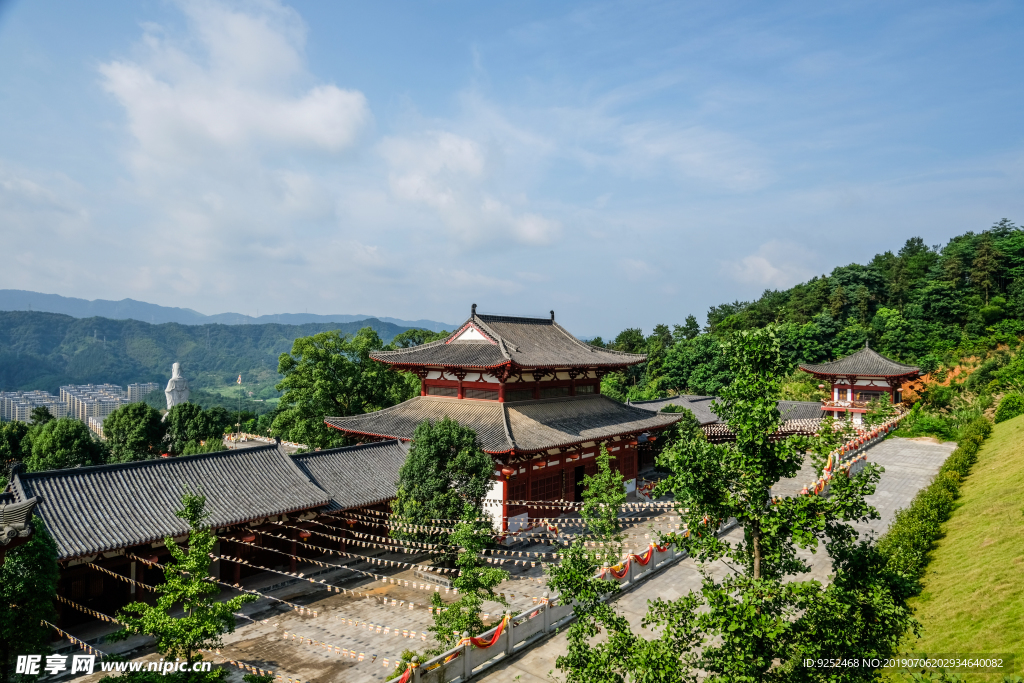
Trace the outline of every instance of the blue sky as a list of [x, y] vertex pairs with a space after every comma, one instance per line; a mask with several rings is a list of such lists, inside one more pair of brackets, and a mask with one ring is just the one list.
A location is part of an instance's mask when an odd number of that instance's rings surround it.
[[922, 236], [931, 245], [1006, 217], [1024, 223], [1024, 58], [1024, 5], [1015, 2], [929, 3], [734, 3], [228, 2], [0, 0], [0, 234], [5, 248], [0, 286], [89, 298], [135, 299], [217, 313], [358, 313], [461, 322], [474, 301], [486, 312], [542, 315], [555, 308], [559, 320], [581, 335], [612, 334], [627, 326], [681, 323], [690, 312], [703, 321], [708, 306], [787, 286]]

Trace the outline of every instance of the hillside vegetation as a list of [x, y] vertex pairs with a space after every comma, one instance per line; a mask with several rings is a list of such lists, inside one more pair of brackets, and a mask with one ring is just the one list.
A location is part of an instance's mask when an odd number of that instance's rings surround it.
[[1024, 488], [1024, 415], [996, 425], [990, 438], [984, 443], [969, 476], [962, 483], [959, 501], [949, 520], [942, 527], [943, 537], [936, 543], [922, 581], [923, 591], [910, 601], [923, 628], [920, 640], [908, 639], [906, 650], [921, 653], [1015, 653], [1018, 667], [1024, 659], [1024, 641], [1020, 638], [1024, 611], [1024, 521], [1021, 492]]
[[277, 397], [274, 385], [281, 379], [277, 372], [279, 354], [289, 352], [295, 339], [331, 330], [354, 335], [360, 328], [371, 327], [385, 343], [408, 329], [373, 319], [348, 323], [315, 323], [300, 325], [265, 324], [253, 325], [185, 325], [174, 323], [154, 325], [138, 321], [101, 318], [80, 319], [53, 313], [0, 311], [0, 390], [43, 389], [56, 393], [61, 384], [104, 383], [125, 384], [150, 381], [166, 383], [173, 362], [181, 362], [184, 373], [194, 388], [211, 390], [233, 384], [240, 373], [255, 398]]

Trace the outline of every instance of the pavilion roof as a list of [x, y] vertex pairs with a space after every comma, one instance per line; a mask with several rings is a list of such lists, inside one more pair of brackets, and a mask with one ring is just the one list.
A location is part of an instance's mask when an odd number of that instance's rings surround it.
[[408, 453], [408, 444], [397, 439], [348, 447], [309, 452], [292, 456], [295, 463], [310, 480], [330, 494], [331, 500], [326, 510], [333, 511], [366, 506], [387, 501], [396, 496], [399, 470], [405, 461]]
[[[623, 367], [643, 362], [647, 357], [642, 354], [631, 354], [592, 346], [581, 341], [555, 322], [553, 318], [531, 318], [478, 314], [474, 313], [470, 318], [446, 339], [404, 349], [373, 352], [370, 357], [381, 362], [398, 365], [446, 367], [495, 368], [504, 365], [513, 365], [523, 368], [599, 367]], [[458, 338], [472, 326], [481, 334], [470, 341]]]
[[227, 526], [262, 518], [324, 506], [331, 502], [331, 495], [316, 486], [276, 444], [196, 455], [99, 466], [15, 474], [13, 488], [20, 501], [36, 496], [42, 499], [36, 510], [56, 542], [60, 560], [99, 553], [183, 535], [189, 531], [187, 523], [175, 515], [185, 486], [206, 496], [206, 509], [213, 527]]
[[897, 362], [865, 346], [864, 348], [844, 358], [829, 363], [817, 364], [804, 364], [799, 367], [805, 371], [818, 376], [829, 376], [900, 377], [917, 375], [921, 370], [917, 367]]
[[324, 420], [328, 425], [350, 433], [388, 438], [411, 439], [417, 425], [425, 420], [437, 421], [447, 417], [475, 430], [481, 449], [492, 454], [517, 452], [526, 453], [568, 446], [661, 428], [677, 422], [681, 417], [673, 414], [652, 414], [648, 411], [622, 404], [600, 395], [593, 395], [514, 402], [501, 402], [426, 396], [416, 397], [398, 405], [375, 412], [349, 417], [329, 417]]

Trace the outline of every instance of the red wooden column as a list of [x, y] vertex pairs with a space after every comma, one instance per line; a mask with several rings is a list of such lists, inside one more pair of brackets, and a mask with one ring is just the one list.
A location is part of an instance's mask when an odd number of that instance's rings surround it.
[[505, 402], [505, 396], [506, 386], [504, 381], [499, 383], [498, 394], [498, 402]]

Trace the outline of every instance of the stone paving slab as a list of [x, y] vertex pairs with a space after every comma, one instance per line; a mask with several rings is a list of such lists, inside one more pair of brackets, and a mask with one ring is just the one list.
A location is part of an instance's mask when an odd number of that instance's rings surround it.
[[[868, 499], [879, 511], [882, 518], [858, 529], [863, 533], [877, 533], [888, 527], [896, 511], [907, 506], [919, 490], [930, 482], [945, 459], [955, 447], [953, 443], [937, 444], [906, 439], [890, 438], [868, 449], [868, 460], [885, 468], [875, 494]], [[699, 589], [701, 578], [697, 565], [692, 559], [684, 559], [644, 581], [618, 597], [615, 602], [617, 608], [637, 630], [648, 600], [660, 597], [671, 599]], [[538, 680], [549, 680], [549, 673], [562, 678], [555, 668], [555, 658], [566, 651], [566, 639], [564, 631], [537, 645], [528, 652], [500, 663], [473, 680], [489, 683], [531, 683]], [[800, 578], [826, 580], [832, 568], [828, 557], [823, 549], [815, 554], [801, 553], [811, 564], [811, 573]], [[813, 478], [813, 470], [807, 479], [809, 465], [805, 464], [800, 473], [789, 482], [780, 482], [777, 493], [794, 489], [797, 493], [802, 485]], [[715, 576], [721, 577], [728, 569], [719, 562], [707, 567]], [[742, 538], [741, 530], [735, 529], [725, 536], [730, 542]]]

